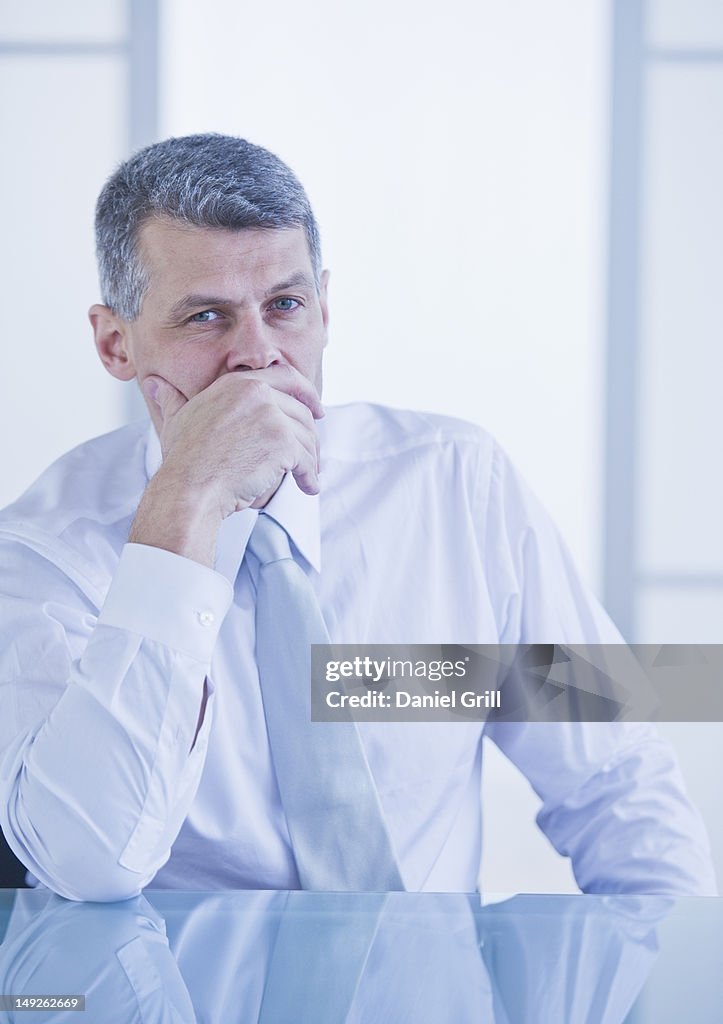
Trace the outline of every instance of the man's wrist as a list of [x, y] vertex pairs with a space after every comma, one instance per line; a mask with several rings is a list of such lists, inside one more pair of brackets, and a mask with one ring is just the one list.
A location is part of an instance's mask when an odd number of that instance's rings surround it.
[[128, 539], [130, 543], [143, 544], [163, 549], [193, 560], [210, 568], [214, 567], [216, 542], [223, 515], [214, 497], [203, 490], [191, 488], [170, 474], [165, 474], [162, 466], [148, 485], [139, 505]]

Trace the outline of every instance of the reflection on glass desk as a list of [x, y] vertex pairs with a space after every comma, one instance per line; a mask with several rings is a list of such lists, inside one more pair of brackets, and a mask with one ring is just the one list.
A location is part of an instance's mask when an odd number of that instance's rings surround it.
[[133, 900], [109, 905], [70, 903], [44, 890], [0, 890], [0, 993], [4, 996], [85, 995], [85, 1011], [0, 1009], [0, 1021], [62, 1021], [71, 1024], [153, 1024], [187, 1022], [330, 1024], [343, 1021], [382, 1024], [465, 1024], [473, 1022], [541, 1024], [649, 1024], [723, 1022], [723, 900], [620, 896], [516, 896], [482, 904], [479, 895], [394, 893], [388, 895], [281, 892], [176, 893], [151, 891]]

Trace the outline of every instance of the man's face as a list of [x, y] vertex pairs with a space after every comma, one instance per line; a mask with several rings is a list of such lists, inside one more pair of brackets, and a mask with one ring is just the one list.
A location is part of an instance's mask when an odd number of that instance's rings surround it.
[[[323, 350], [327, 340], [327, 272], [323, 273], [320, 291], [316, 288], [305, 234], [302, 228], [225, 230], [182, 225], [167, 218], [149, 220], [140, 231], [140, 257], [150, 280], [138, 318], [130, 323], [115, 317], [104, 307], [94, 306], [90, 313], [101, 358], [110, 372], [124, 380], [136, 378], [140, 385], [151, 373], [165, 378], [189, 400], [225, 373], [247, 370], [262, 370], [276, 363], [291, 365], [321, 390]], [[158, 428], [156, 403], [149, 403], [149, 410]]]

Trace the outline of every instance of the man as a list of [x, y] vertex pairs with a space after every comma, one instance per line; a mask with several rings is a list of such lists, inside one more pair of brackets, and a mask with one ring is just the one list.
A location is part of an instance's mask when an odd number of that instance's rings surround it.
[[[302, 188], [288, 168], [267, 151], [224, 136], [194, 136], [150, 146], [122, 165], [105, 186], [97, 207], [98, 256], [104, 304], [90, 310], [98, 352], [109, 373], [142, 387], [153, 424], [126, 427], [68, 453], [5, 513], [1, 523], [3, 720], [0, 729], [0, 823], [15, 852], [41, 882], [71, 899], [111, 900], [132, 896], [148, 885], [182, 888], [386, 888], [471, 890], [478, 884], [481, 832], [479, 797], [483, 729], [481, 723], [365, 724], [340, 734], [332, 723], [321, 733], [291, 714], [284, 734], [283, 708], [309, 681], [270, 680], [257, 630], [262, 605], [278, 621], [277, 652], [302, 612], [262, 597], [271, 564], [295, 570], [304, 601], [334, 643], [618, 643], [616, 630], [581, 586], [554, 529], [488, 434], [455, 420], [356, 404], [325, 412], [320, 399], [328, 320], [326, 271], [322, 273], [317, 226]], [[495, 724], [485, 731], [525, 773], [544, 802], [538, 820], [558, 850], [571, 856], [578, 883], [588, 891], [707, 892], [715, 889], [704, 830], [686, 798], [672, 753], [646, 725]], [[259, 540], [269, 528], [289, 554], [263, 555]], [[341, 884], [326, 855], [356, 862]], [[348, 794], [356, 786], [363, 815], [355, 822]], [[340, 743], [333, 757], [315, 746], [319, 737]], [[285, 685], [280, 727], [270, 708]], [[370, 844], [387, 866], [377, 875]]]

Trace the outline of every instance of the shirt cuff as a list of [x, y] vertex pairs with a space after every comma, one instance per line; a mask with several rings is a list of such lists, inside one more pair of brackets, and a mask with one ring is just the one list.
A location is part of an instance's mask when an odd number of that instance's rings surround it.
[[233, 599], [233, 587], [227, 579], [212, 569], [177, 554], [148, 545], [128, 543], [124, 547], [97, 624], [118, 628], [156, 641], [202, 662], [209, 662], [224, 618]]

